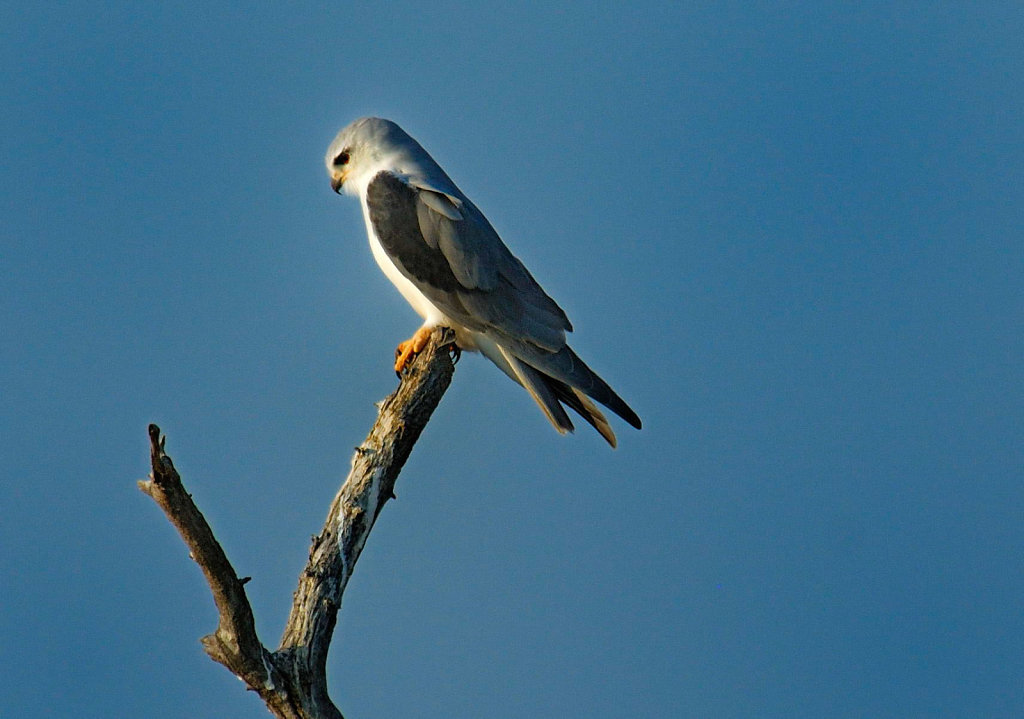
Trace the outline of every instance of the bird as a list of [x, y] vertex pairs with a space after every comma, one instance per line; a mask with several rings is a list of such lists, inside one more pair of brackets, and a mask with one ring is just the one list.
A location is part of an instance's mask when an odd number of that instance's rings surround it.
[[483, 213], [456, 185], [427, 151], [395, 122], [377, 117], [362, 117], [342, 129], [328, 147], [325, 162], [334, 193], [359, 197], [372, 253], [379, 267], [425, 322], [410, 339], [398, 344], [394, 368], [399, 377], [411, 359], [425, 348], [433, 327], [452, 328], [457, 351], [478, 351], [529, 392], [556, 430], [562, 435], [575, 429], [565, 407], [572, 409], [597, 430], [613, 449], [617, 444], [615, 433], [595, 400], [639, 430], [642, 426], [639, 416], [567, 345], [566, 334], [574, 329], [562, 308], [545, 292], [520, 260], [509, 250]]

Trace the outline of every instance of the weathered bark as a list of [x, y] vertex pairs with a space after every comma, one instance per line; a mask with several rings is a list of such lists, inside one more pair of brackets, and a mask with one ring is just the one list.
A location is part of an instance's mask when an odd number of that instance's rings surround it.
[[205, 519], [180, 481], [157, 425], [149, 425], [152, 471], [151, 479], [138, 482], [141, 490], [153, 498], [178, 530], [208, 581], [219, 615], [217, 631], [201, 639], [206, 652], [258, 693], [274, 715], [283, 719], [341, 719], [341, 713], [329, 697], [326, 676], [327, 655], [344, 591], [371, 529], [386, 501], [393, 497], [394, 484], [415, 443], [451, 381], [454, 365], [450, 353], [452, 336], [449, 330], [435, 329], [426, 349], [408, 367], [397, 390], [380, 404], [378, 417], [366, 440], [355, 449], [351, 471], [331, 504], [323, 531], [314, 538], [307, 565], [300, 576], [291, 611], [279, 648], [272, 653], [262, 644], [256, 632], [253, 614], [243, 586], [247, 579], [239, 579]]

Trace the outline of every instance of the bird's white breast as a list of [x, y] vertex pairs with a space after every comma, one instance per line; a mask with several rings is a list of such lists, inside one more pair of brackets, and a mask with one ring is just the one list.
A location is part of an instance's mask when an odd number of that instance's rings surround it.
[[383, 248], [372, 225], [364, 194], [361, 201], [367, 232], [372, 253], [377, 263], [385, 275], [399, 291], [407, 301], [425, 321], [425, 326], [452, 326], [451, 321], [406, 277], [399, 270]]

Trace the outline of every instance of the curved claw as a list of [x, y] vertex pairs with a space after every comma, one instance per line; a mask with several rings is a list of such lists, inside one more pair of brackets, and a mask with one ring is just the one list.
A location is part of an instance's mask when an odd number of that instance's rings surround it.
[[462, 350], [455, 342], [451, 342], [447, 347], [448, 352], [450, 353], [453, 364], [457, 364], [460, 360], [462, 355]]

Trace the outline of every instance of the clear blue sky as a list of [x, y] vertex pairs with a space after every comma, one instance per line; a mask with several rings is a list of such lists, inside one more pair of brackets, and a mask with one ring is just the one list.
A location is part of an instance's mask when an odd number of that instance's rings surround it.
[[169, 434], [168, 449], [248, 586], [263, 641], [275, 647], [308, 546], [381, 399], [395, 386], [391, 352], [419, 320], [373, 264], [356, 201], [331, 193], [321, 157], [338, 128], [364, 114], [393, 118], [420, 140], [484, 212], [577, 325], [572, 344], [643, 416], [641, 433], [619, 423], [620, 449], [613, 452], [586, 425], [568, 439], [554, 433], [528, 397], [480, 357], [466, 356], [374, 532], [345, 598], [329, 668], [333, 696], [348, 717], [1018, 717], [1024, 715], [1024, 333], [1024, 11], [1018, 3], [609, 3], [557, 9], [496, 3], [334, 3], [325, 11], [165, 3], [7, 4], [0, 12], [0, 388], [0, 583], [0, 716], [261, 717], [262, 703], [204, 655], [197, 639], [216, 626], [209, 591], [168, 522], [134, 483], [148, 472], [146, 424], [154, 420]]

